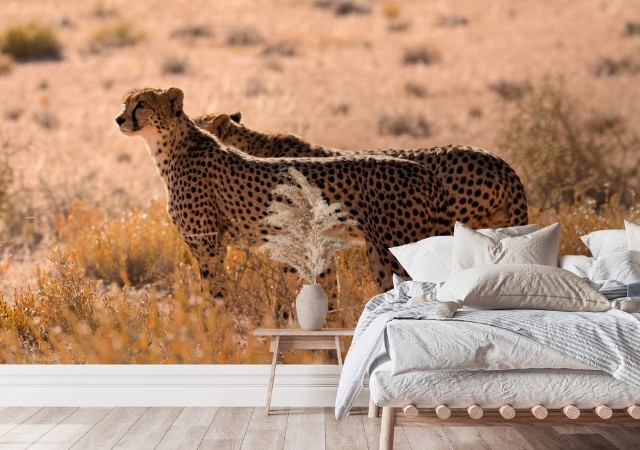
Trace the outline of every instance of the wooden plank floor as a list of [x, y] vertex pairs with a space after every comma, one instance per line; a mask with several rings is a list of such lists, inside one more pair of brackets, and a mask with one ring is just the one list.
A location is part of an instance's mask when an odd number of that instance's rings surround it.
[[[261, 408], [0, 408], [0, 450], [9, 449], [129, 449], [133, 450], [156, 449], [182, 450], [187, 449], [286, 450], [377, 450], [381, 419], [368, 419], [364, 409], [357, 409], [339, 423], [334, 420], [332, 408], [275, 408], [269, 417], [265, 417]], [[516, 449], [537, 450], [636, 449], [640, 448], [640, 428], [586, 427], [498, 427], [396, 428], [394, 446], [395, 450], [468, 449], [512, 450]]]

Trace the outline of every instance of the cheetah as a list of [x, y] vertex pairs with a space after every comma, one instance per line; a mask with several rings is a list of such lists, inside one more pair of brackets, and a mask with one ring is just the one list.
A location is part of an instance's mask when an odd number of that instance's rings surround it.
[[[382, 155], [400, 158], [420, 163], [428, 168], [438, 176], [448, 195], [448, 208], [452, 221], [460, 221], [474, 228], [494, 228], [528, 224], [528, 213], [527, 202], [523, 185], [518, 175], [503, 159], [481, 149], [471, 147], [449, 145], [451, 146], [411, 150], [369, 150], [356, 153], [367, 155]], [[225, 145], [232, 146], [252, 155], [260, 157], [329, 157], [353, 155], [354, 152], [332, 149], [308, 143], [296, 136], [289, 134], [269, 134], [248, 128], [240, 124], [241, 113], [232, 114], [208, 114], [194, 118], [194, 122], [219, 138]]]
[[451, 234], [452, 224], [448, 216], [445, 192], [437, 177], [421, 164], [387, 156], [355, 154], [324, 158], [259, 158], [223, 144], [213, 135], [195, 125], [183, 111], [183, 93], [178, 87], [165, 90], [147, 88], [129, 92], [123, 99], [124, 108], [116, 121], [122, 134], [143, 138], [167, 190], [168, 213], [197, 260], [202, 278], [206, 280], [214, 276], [213, 269], [224, 258], [220, 241], [224, 234], [257, 242], [272, 231], [264, 222], [273, 187], [287, 181], [288, 168], [293, 167], [320, 189], [328, 202], [342, 202], [349, 218], [354, 220], [364, 236], [368, 263], [381, 289], [392, 288], [392, 273], [407, 274], [387, 249], [430, 236]]

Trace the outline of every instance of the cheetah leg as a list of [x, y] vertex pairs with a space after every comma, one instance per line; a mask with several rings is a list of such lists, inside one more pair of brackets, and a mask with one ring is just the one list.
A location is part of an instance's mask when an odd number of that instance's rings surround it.
[[393, 272], [397, 273], [401, 276], [407, 276], [402, 268], [394, 269], [392, 265], [392, 261], [396, 261], [386, 247], [382, 245], [378, 247], [371, 243], [372, 242], [367, 238], [366, 243], [367, 258], [370, 269], [374, 275], [377, 283], [383, 292], [393, 287]]

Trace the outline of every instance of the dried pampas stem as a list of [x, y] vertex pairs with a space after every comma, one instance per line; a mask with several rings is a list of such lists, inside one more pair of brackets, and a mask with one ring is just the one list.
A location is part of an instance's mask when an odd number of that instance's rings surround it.
[[345, 220], [345, 214], [340, 203], [328, 204], [324, 199], [321, 190], [310, 185], [302, 173], [290, 167], [288, 171], [294, 184], [280, 184], [272, 192], [273, 198], [282, 197], [282, 201], [272, 201], [265, 223], [281, 230], [279, 234], [270, 235], [266, 237], [267, 242], [259, 248], [269, 252], [271, 258], [290, 266], [298, 272], [299, 276], [312, 284], [316, 284], [317, 278], [329, 267], [333, 254], [348, 247], [348, 243], [340, 238], [338, 231], [352, 221]]

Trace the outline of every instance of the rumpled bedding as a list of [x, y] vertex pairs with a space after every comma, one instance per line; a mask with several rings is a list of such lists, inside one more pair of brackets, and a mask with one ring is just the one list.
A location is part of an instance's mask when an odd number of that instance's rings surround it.
[[[466, 322], [482, 324], [507, 330], [534, 341], [581, 363], [602, 371], [634, 387], [640, 388], [640, 334], [640, 317], [617, 310], [612, 310], [605, 313], [590, 313], [522, 310], [480, 311], [462, 310], [447, 321]], [[437, 302], [427, 302], [415, 305], [407, 305], [407, 301], [414, 296], [436, 292], [439, 285], [410, 281], [399, 284], [396, 288], [375, 297], [369, 301], [359, 320], [351, 347], [346, 358], [339, 384], [336, 402], [336, 417], [339, 421], [350, 408], [362, 387], [364, 375], [379, 354], [388, 323], [395, 319], [441, 320], [432, 314]]]

